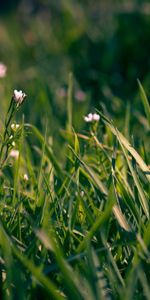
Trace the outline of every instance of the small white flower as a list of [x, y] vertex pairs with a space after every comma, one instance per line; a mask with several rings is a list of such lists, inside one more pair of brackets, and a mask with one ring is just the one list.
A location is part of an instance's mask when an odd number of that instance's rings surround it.
[[95, 121], [99, 121], [100, 117], [101, 116], [96, 113], [94, 113], [93, 116], [93, 120]]
[[29, 179], [28, 175], [25, 173], [23, 176], [24, 181], [28, 181]]
[[17, 159], [18, 159], [19, 155], [19, 151], [17, 150], [12, 149], [10, 152], [10, 157]]
[[100, 116], [98, 114], [94, 113], [95, 114], [90, 113], [86, 116], [84, 116], [84, 120], [87, 122], [91, 122], [94, 121], [98, 122], [100, 118]]
[[80, 192], [80, 196], [83, 197], [84, 195], [84, 191], [83, 190]]
[[13, 96], [13, 100], [17, 103], [17, 106], [21, 105], [23, 102], [26, 96], [25, 92], [24, 94], [20, 89], [20, 91], [14, 90]]
[[5, 64], [1, 63], [0, 64], [0, 78], [4, 78], [6, 76], [7, 68]]
[[16, 145], [15, 141], [13, 141], [13, 137], [14, 138], [12, 134], [9, 138], [10, 141], [12, 146], [15, 147]]
[[92, 122], [92, 113], [89, 113], [88, 115], [84, 117], [84, 120], [87, 122]]
[[18, 129], [20, 125], [18, 124], [13, 123], [12, 125], [11, 123], [11, 128], [14, 132], [15, 131]]
[[17, 146], [16, 145], [15, 141], [13, 141], [12, 144], [13, 147]]

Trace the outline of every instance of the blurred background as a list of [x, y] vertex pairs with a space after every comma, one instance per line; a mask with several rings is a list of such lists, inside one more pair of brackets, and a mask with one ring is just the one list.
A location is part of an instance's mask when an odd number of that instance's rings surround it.
[[1, 121], [2, 123], [13, 89], [21, 89], [28, 95], [27, 100], [20, 114], [25, 113], [25, 122], [31, 122], [43, 131], [45, 124], [45, 118], [49, 120], [49, 131], [51, 135], [57, 134], [59, 129], [65, 127], [66, 121], [66, 103], [68, 83], [68, 75], [71, 71], [74, 77], [73, 92], [73, 125], [77, 131], [85, 126], [83, 116], [95, 108], [103, 110], [118, 122], [120, 128], [124, 128], [124, 122], [130, 118], [130, 130], [140, 135], [143, 131], [148, 132], [147, 122], [143, 114], [143, 109], [139, 97], [137, 78], [141, 81], [148, 95], [150, 91], [150, 2], [142, 0], [102, 0], [10, 0], [0, 0], [0, 61], [6, 65], [7, 69], [6, 76], [0, 79]]

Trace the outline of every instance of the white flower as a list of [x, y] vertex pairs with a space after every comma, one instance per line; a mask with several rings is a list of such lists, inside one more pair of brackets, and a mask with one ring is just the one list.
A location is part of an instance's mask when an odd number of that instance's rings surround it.
[[83, 197], [84, 195], [84, 191], [83, 190], [80, 192], [80, 196]]
[[28, 181], [29, 179], [28, 175], [25, 173], [23, 177], [24, 181]]
[[25, 92], [24, 94], [20, 89], [20, 91], [14, 90], [13, 96], [13, 100], [17, 103], [17, 106], [21, 105], [23, 102], [26, 96]]
[[12, 134], [9, 138], [10, 141], [12, 146], [15, 147], [16, 145], [15, 141], [12, 139], [14, 138]]
[[13, 141], [12, 144], [13, 147], [17, 146], [16, 145], [15, 141]]
[[7, 68], [5, 64], [1, 63], [0, 64], [0, 78], [4, 78], [6, 76]]
[[100, 117], [101, 116], [96, 113], [94, 113], [93, 116], [93, 120], [95, 121], [99, 121]]
[[87, 122], [92, 122], [92, 115], [93, 117], [92, 113], [90, 113], [86, 116], [84, 116], [84, 120]]
[[98, 122], [100, 118], [100, 116], [98, 114], [94, 113], [95, 114], [90, 113], [86, 116], [84, 116], [84, 120], [87, 122], [91, 122], [94, 121]]
[[13, 123], [12, 125], [11, 123], [11, 128], [14, 132], [15, 131], [18, 129], [20, 125], [18, 124]]
[[12, 149], [10, 152], [10, 156], [13, 158], [18, 159], [19, 155], [19, 151], [17, 150]]

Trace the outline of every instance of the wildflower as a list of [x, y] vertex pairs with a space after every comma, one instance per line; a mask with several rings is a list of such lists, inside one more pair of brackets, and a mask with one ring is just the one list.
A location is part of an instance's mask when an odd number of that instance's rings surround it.
[[11, 141], [13, 139], [13, 135], [12, 134], [9, 138]]
[[4, 78], [6, 76], [7, 68], [5, 64], [1, 63], [0, 64], [0, 78]]
[[93, 118], [93, 117], [92, 113], [90, 113], [86, 116], [84, 116], [84, 120], [87, 122], [92, 122]]
[[12, 149], [10, 152], [10, 157], [17, 159], [18, 159], [19, 155], [19, 151], [17, 150]]
[[12, 144], [13, 147], [17, 146], [16, 145], [15, 141], [13, 141]]
[[20, 125], [18, 124], [13, 123], [12, 125], [11, 123], [11, 128], [14, 132], [18, 129]]
[[95, 121], [99, 121], [100, 117], [101, 116], [96, 113], [94, 113], [93, 116], [93, 120]]
[[67, 96], [67, 91], [66, 93], [65, 87], [64, 89], [63, 87], [59, 89], [58, 92], [58, 96], [62, 98]]
[[12, 139], [14, 138], [12, 134], [9, 138], [10, 141], [12, 146], [15, 147], [16, 145], [15, 141]]
[[98, 122], [100, 118], [100, 117], [97, 113], [91, 114], [93, 113], [90, 113], [86, 116], [84, 116], [84, 120], [87, 122], [94, 122], [92, 121]]
[[28, 181], [29, 179], [28, 175], [25, 173], [23, 177], [24, 181]]
[[80, 196], [83, 197], [84, 195], [84, 191], [83, 190], [80, 192]]
[[17, 106], [17, 107], [21, 105], [23, 102], [26, 96], [25, 92], [24, 94], [20, 89], [20, 91], [14, 90], [13, 96], [13, 100], [16, 102]]
[[82, 102], [85, 101], [86, 94], [81, 90], [77, 90], [75, 94], [75, 97], [78, 102]]

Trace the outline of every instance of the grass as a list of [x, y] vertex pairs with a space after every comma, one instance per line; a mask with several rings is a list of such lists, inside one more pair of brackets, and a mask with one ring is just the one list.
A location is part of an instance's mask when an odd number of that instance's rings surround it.
[[[11, 124], [15, 122], [18, 109], [22, 109], [22, 105], [16, 107], [16, 103], [12, 102], [4, 123], [4, 129], [1, 138], [0, 207], [0, 299], [88, 299], [92, 300], [96, 299], [150, 299], [150, 289], [149, 285], [150, 243], [150, 190], [149, 186], [150, 176], [150, 166], [148, 144], [140, 143], [136, 146], [136, 136], [129, 141], [129, 128], [126, 128], [127, 137], [118, 129], [114, 123], [103, 111], [99, 111], [101, 121], [87, 124], [86, 132], [75, 132], [72, 126], [72, 75], [69, 76], [69, 83], [66, 129], [62, 132], [65, 140], [65, 148], [60, 146], [60, 155], [54, 151], [52, 137], [49, 142], [48, 129], [49, 123], [47, 122], [44, 135], [32, 124], [25, 123], [23, 118], [18, 129], [12, 130]], [[139, 82], [141, 98], [145, 111], [145, 117], [149, 123], [149, 104], [142, 86]], [[12, 150], [19, 150], [19, 156], [11, 156]], [[125, 116], [124, 124], [130, 125]], [[128, 120], [132, 117], [128, 109]]]

